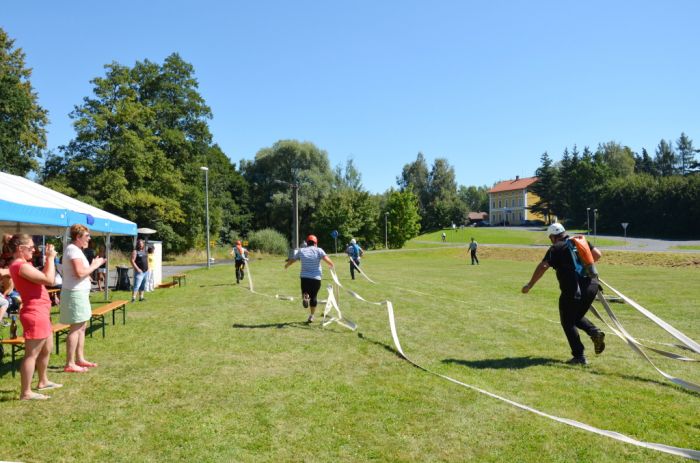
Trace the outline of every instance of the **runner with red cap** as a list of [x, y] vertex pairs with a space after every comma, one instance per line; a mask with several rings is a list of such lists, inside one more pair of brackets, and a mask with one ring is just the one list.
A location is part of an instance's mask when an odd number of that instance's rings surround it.
[[334, 264], [322, 248], [318, 247], [318, 240], [315, 235], [311, 234], [306, 237], [307, 247], [295, 250], [294, 256], [286, 261], [285, 269], [298, 260], [301, 260], [301, 270], [300, 275], [301, 281], [302, 303], [305, 308], [310, 308], [310, 314], [307, 320], [307, 324], [313, 322], [317, 303], [317, 294], [320, 289], [322, 276], [321, 260], [325, 261], [330, 268], [334, 268]]

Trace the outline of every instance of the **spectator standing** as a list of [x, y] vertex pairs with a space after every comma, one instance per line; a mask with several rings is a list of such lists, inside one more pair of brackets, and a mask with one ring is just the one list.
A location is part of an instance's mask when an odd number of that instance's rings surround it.
[[13, 280], [22, 297], [23, 303], [20, 313], [20, 319], [23, 329], [23, 335], [25, 339], [25, 354], [20, 368], [21, 384], [20, 400], [47, 400], [49, 396], [30, 390], [35, 369], [38, 374], [37, 391], [45, 391], [62, 387], [62, 385], [49, 381], [47, 374], [49, 359], [53, 345], [52, 340], [52, 329], [50, 317], [51, 302], [45, 285], [53, 283], [55, 275], [54, 260], [56, 253], [52, 244], [46, 245], [46, 261], [42, 272], [35, 268], [31, 263], [35, 247], [30, 235], [20, 234], [12, 236], [9, 245], [14, 258], [9, 270]]
[[[534, 271], [530, 281], [521, 289], [522, 293], [527, 293], [544, 274], [547, 269], [551, 267], [555, 269], [560, 289], [559, 306], [560, 322], [568, 341], [573, 357], [566, 363], [574, 365], [587, 365], [587, 361], [577, 328], [584, 330], [592, 338], [595, 354], [601, 354], [605, 348], [604, 338], [605, 334], [585, 317], [598, 291], [599, 285], [597, 277], [582, 277], [576, 271], [576, 265], [573, 252], [569, 247], [568, 241], [569, 237], [561, 224], [555, 223], [548, 227], [548, 235], [552, 245]], [[594, 261], [598, 261], [602, 255], [599, 250], [588, 243]]]
[[131, 263], [134, 270], [134, 282], [131, 302], [135, 302], [137, 293], [139, 294], [139, 301], [144, 301], [144, 293], [146, 285], [146, 278], [148, 270], [148, 259], [147, 252], [145, 249], [145, 244], [143, 239], [138, 239], [136, 245], [136, 249], [132, 252]]
[[446, 242], [446, 234], [444, 231], [441, 236], [442, 238], [442, 242]]
[[469, 249], [471, 257], [471, 264], [474, 265], [474, 264], [478, 265], [479, 261], [477, 255], [477, 251], [478, 243], [474, 240], [473, 236], [470, 243], [469, 244]]
[[355, 239], [353, 237], [350, 242], [349, 246], [347, 247], [346, 252], [350, 259], [350, 272], [352, 280], [356, 279], [355, 278], [355, 268], [359, 269], [361, 257], [365, 254], [361, 247], [357, 244]]
[[292, 258], [288, 259], [285, 265], [285, 269], [296, 262], [297, 260], [301, 260], [301, 268], [300, 277], [301, 281], [302, 303], [304, 308], [310, 308], [310, 313], [306, 323], [314, 322], [314, 316], [317, 305], [317, 294], [320, 289], [322, 276], [321, 260], [325, 261], [331, 269], [335, 266], [323, 249], [317, 246], [317, 239], [315, 235], [308, 235], [306, 239], [307, 247], [296, 250]]
[[147, 273], [146, 292], [153, 292], [155, 288], [154, 279], [155, 252], [155, 248], [152, 244], [147, 247], [148, 265], [148, 269]]
[[91, 287], [90, 274], [104, 263], [105, 259], [101, 257], [95, 257], [90, 265], [82, 250], [87, 247], [91, 237], [88, 228], [81, 224], [75, 224], [70, 227], [71, 243], [66, 247], [63, 257], [63, 284], [61, 292], [60, 313], [60, 323], [69, 324], [70, 328], [66, 343], [66, 364], [63, 372], [74, 373], [83, 373], [98, 365], [87, 360], [84, 355], [84, 349], [86, 322], [91, 319], [92, 312], [89, 297]]

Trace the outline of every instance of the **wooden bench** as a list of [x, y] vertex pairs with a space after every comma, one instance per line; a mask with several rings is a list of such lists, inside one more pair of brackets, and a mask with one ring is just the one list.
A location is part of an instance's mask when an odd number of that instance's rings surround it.
[[123, 324], [125, 324], [126, 318], [126, 307], [129, 301], [123, 300], [117, 300], [96, 308], [92, 310], [92, 316], [89, 322], [89, 333], [92, 338], [92, 323], [93, 319], [100, 320], [103, 339], [105, 336], [105, 328], [106, 324], [105, 319], [105, 315], [111, 312], [112, 316], [112, 324], [115, 325], [115, 311], [122, 311], [123, 319]]
[[186, 278], [187, 278], [186, 274], [174, 274], [176, 275], [172, 275], [173, 283], [177, 282], [178, 286], [183, 286], [183, 281], [186, 286]]
[[[24, 350], [25, 338], [19, 335], [17, 338], [5, 339], [0, 340], [0, 344], [11, 346], [11, 355], [12, 375], [14, 378], [16, 369], [15, 365], [17, 354]], [[57, 323], [52, 325], [52, 332], [55, 336], [55, 343], [56, 354], [59, 355], [59, 346], [60, 336], [67, 335], [71, 325]]]
[[157, 288], [161, 289], [170, 288], [178, 284], [176, 281], [172, 281], [174, 282], [162, 283], [157, 286]]

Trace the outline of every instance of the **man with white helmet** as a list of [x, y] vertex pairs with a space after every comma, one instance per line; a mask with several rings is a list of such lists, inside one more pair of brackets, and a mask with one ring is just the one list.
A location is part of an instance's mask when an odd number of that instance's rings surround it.
[[[527, 293], [551, 266], [555, 269], [561, 293], [559, 299], [560, 322], [569, 343], [573, 357], [567, 363], [575, 365], [586, 365], [587, 361], [577, 328], [584, 330], [592, 339], [596, 355], [602, 353], [605, 347], [604, 339], [605, 334], [591, 322], [585, 316], [597, 294], [599, 287], [597, 276], [582, 276], [576, 272], [575, 254], [571, 250], [568, 236], [564, 227], [559, 222], [548, 226], [547, 233], [552, 245], [534, 271], [530, 280], [522, 289], [522, 293]], [[588, 243], [594, 261], [598, 261], [602, 254], [599, 250]]]
[[355, 277], [355, 268], [359, 269], [361, 257], [365, 254], [361, 247], [357, 244], [355, 239], [353, 237], [350, 242], [349, 246], [347, 247], [346, 252], [350, 258], [350, 269], [351, 277], [354, 281]]

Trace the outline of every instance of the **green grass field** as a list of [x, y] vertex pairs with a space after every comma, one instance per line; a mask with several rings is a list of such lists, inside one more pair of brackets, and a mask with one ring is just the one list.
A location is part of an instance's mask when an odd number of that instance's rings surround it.
[[[441, 242], [441, 236], [444, 231], [446, 234], [446, 242], [454, 244], [459, 243], [468, 243], [472, 237], [480, 244], [500, 244], [523, 245], [551, 245], [544, 229], [540, 232], [526, 229], [520, 229], [493, 227], [468, 227], [463, 229], [458, 228], [454, 230], [447, 229], [425, 234], [411, 240], [407, 245], [409, 247], [420, 247], [423, 242]], [[592, 243], [602, 246], [626, 246], [623, 239], [618, 240], [606, 238], [597, 238], [589, 237]], [[583, 233], [582, 231], [572, 230], [571, 233]]]
[[[334, 324], [327, 328], [303, 323], [307, 316], [301, 304], [253, 294], [232, 283], [233, 267], [226, 265], [190, 272], [187, 285], [150, 293], [146, 302], [129, 304], [126, 325], [109, 326], [104, 340], [98, 332], [86, 342], [87, 356], [101, 366], [87, 374], [62, 374], [63, 357], [52, 355], [50, 378], [66, 386], [53, 392], [50, 402], [18, 402], [19, 382], [4, 365], [0, 371], [0, 402], [6, 422], [0, 460], [35, 462], [92, 461], [143, 462], [210, 461], [359, 461], [406, 462], [427, 461], [556, 462], [683, 461], [687, 460], [615, 441], [542, 418], [417, 369], [395, 354], [385, 309], [340, 295], [341, 309], [359, 325], [356, 333]], [[419, 364], [459, 380], [551, 414], [623, 433], [639, 440], [700, 449], [700, 395], [673, 386], [609, 332], [607, 350], [596, 358], [586, 337], [590, 367], [567, 367], [568, 346], [558, 323], [556, 279], [551, 271], [527, 296], [519, 292], [543, 252], [534, 250], [512, 255], [497, 249], [482, 253], [480, 266], [468, 265], [464, 248], [367, 253], [362, 268], [379, 284], [373, 285], [363, 279], [350, 281], [346, 261], [336, 258], [342, 282], [368, 299], [393, 301], [402, 348]], [[698, 310], [700, 292], [698, 264], [669, 267], [658, 265], [634, 266], [618, 262], [598, 266], [604, 279], [697, 341], [700, 337]], [[299, 265], [283, 270], [282, 257], [251, 261], [256, 291], [297, 296]], [[615, 304], [613, 308], [629, 331], [639, 339], [671, 343], [673, 339], [628, 306]], [[698, 365], [651, 357], [664, 372], [699, 383]], [[114, 293], [114, 298], [128, 298], [125, 293]]]

